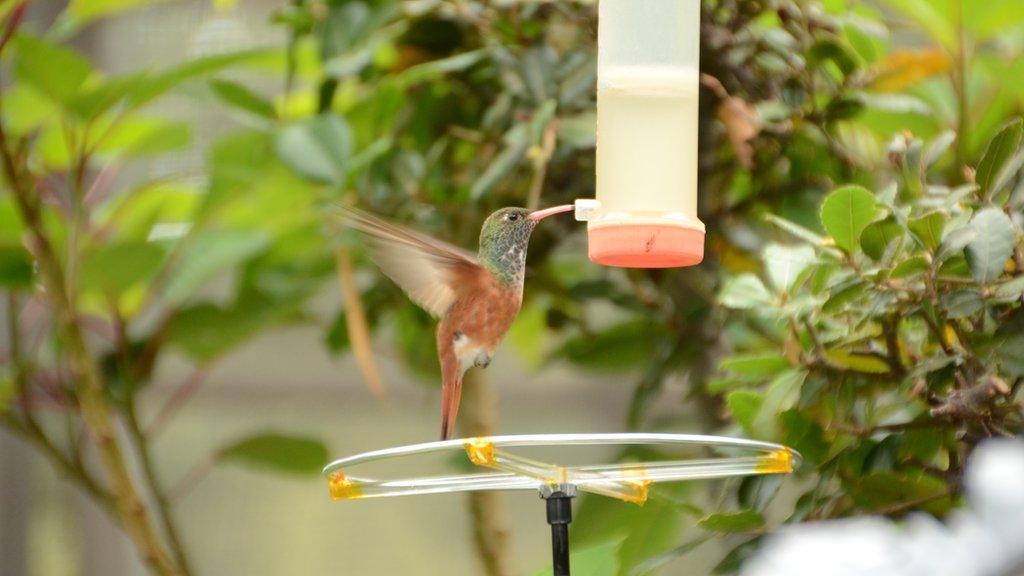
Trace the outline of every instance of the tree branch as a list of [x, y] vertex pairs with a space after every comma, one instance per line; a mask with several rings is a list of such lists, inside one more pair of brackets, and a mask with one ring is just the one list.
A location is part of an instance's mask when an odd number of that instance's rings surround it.
[[890, 367], [891, 372], [895, 375], [897, 374], [901, 377], [907, 373], [900, 357], [900, 350], [898, 340], [898, 322], [895, 317], [889, 316], [883, 322], [883, 329], [886, 345], [886, 360]]
[[114, 421], [105, 398], [105, 387], [95, 363], [88, 350], [83, 333], [77, 321], [74, 303], [69, 294], [64, 270], [43, 224], [40, 204], [27, 175], [17, 164], [3, 126], [0, 121], [0, 158], [3, 172], [30, 235], [32, 251], [37, 260], [46, 288], [60, 339], [68, 358], [70, 371], [74, 379], [83, 417], [96, 440], [104, 464], [111, 479], [115, 503], [121, 521], [143, 559], [155, 572], [167, 576], [181, 575], [181, 571], [169, 557], [154, 530], [150, 517], [135, 487], [116, 436]]
[[553, 119], [545, 126], [541, 141], [541, 145], [530, 152], [533, 159], [533, 174], [530, 185], [526, 207], [531, 210], [535, 210], [539, 207], [540, 199], [546, 177], [548, 165], [556, 146], [557, 130], [557, 119]]
[[164, 531], [170, 546], [171, 551], [182, 573], [187, 575], [192, 573], [191, 564], [181, 539], [179, 531], [172, 515], [170, 503], [156, 472], [152, 455], [149, 445], [149, 440], [142, 431], [137, 416], [134, 404], [134, 398], [129, 403], [126, 413], [129, 433], [135, 443], [141, 462], [143, 473], [158, 509]]
[[[508, 549], [508, 543], [510, 531], [503, 497], [498, 491], [471, 492], [468, 496], [473, 529], [473, 537], [478, 556], [488, 576], [511, 576], [515, 573], [510, 564]], [[496, 420], [496, 404], [493, 391], [489, 386], [485, 374], [479, 369], [473, 369], [465, 374], [463, 385], [462, 409], [460, 429], [465, 437], [489, 436], [493, 434]]]

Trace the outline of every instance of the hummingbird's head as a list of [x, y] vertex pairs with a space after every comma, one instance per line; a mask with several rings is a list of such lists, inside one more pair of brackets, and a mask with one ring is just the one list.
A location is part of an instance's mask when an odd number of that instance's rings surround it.
[[530, 218], [531, 211], [525, 208], [510, 207], [497, 210], [488, 217], [482, 226], [480, 238], [480, 260], [505, 283], [513, 283], [522, 280], [528, 243], [537, 221]]

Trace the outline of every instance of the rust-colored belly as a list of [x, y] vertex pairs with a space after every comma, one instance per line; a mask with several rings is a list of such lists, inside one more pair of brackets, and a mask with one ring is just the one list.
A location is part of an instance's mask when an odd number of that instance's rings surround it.
[[490, 278], [484, 285], [471, 290], [465, 290], [456, 300], [446, 315], [442, 328], [453, 334], [460, 332], [469, 338], [475, 345], [491, 351], [496, 347], [510, 327], [519, 311], [522, 299], [521, 290], [516, 287], [503, 286]]

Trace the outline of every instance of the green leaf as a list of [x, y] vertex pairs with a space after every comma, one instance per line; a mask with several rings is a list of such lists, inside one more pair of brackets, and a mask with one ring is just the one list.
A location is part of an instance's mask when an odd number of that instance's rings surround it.
[[908, 221], [908, 227], [911, 231], [928, 249], [933, 250], [937, 249], [941, 243], [945, 224], [948, 218], [944, 213], [935, 211], [920, 217]]
[[987, 208], [976, 213], [969, 224], [976, 232], [976, 236], [966, 245], [966, 256], [972, 274], [976, 281], [983, 284], [995, 281], [1002, 275], [1005, 264], [1012, 255], [1015, 239], [1014, 227], [1008, 216], [998, 208]]
[[726, 396], [726, 403], [733, 418], [748, 434], [752, 434], [754, 422], [764, 402], [764, 398], [761, 393], [750, 390], [738, 390], [730, 393]]
[[644, 522], [636, 524], [623, 541], [619, 549], [619, 558], [620, 564], [619, 575], [626, 576], [633, 567], [654, 556], [671, 549], [677, 542], [680, 529], [681, 513], [672, 503], [660, 501], [648, 501], [644, 507]]
[[773, 243], [765, 247], [762, 256], [766, 272], [774, 287], [780, 292], [789, 292], [801, 277], [802, 273], [819, 261], [813, 248], [805, 245], [794, 247], [789, 247]]
[[979, 3], [969, 3], [963, 5], [965, 24], [978, 40], [985, 40], [995, 37], [999, 37], [1011, 30], [1018, 29], [1024, 20], [1024, 5], [1014, 0], [992, 0], [991, 2]]
[[343, 182], [346, 174], [346, 166], [352, 150], [352, 137], [346, 123], [337, 115], [328, 113], [295, 123], [282, 129], [276, 137], [274, 145], [275, 151], [284, 163], [301, 175], [320, 183], [338, 185]]
[[898, 451], [901, 456], [909, 456], [914, 457], [923, 462], [929, 462], [941, 448], [944, 442], [945, 431], [931, 429], [924, 429], [916, 430], [912, 429], [904, 432], [900, 442]]
[[268, 238], [262, 233], [250, 231], [209, 230], [184, 239], [188, 244], [174, 268], [171, 278], [164, 291], [164, 298], [171, 303], [176, 304], [182, 302], [215, 273], [230, 269], [263, 250], [268, 245]]
[[1001, 373], [1009, 377], [1024, 378], [1024, 315], [1018, 311], [1014, 318], [1000, 326], [996, 331], [994, 357], [998, 361]]
[[365, 2], [329, 3], [326, 18], [319, 17], [318, 36], [321, 52], [322, 68], [325, 75], [332, 78], [340, 79], [357, 74], [373, 63], [375, 54], [382, 45], [392, 48], [391, 43], [408, 28], [408, 23], [402, 19], [389, 24], [397, 10], [396, 5], [388, 3], [376, 3], [372, 11]]
[[1020, 299], [1024, 294], [1024, 275], [1008, 281], [996, 287], [992, 295], [993, 300], [999, 303], [1009, 303]]
[[557, 125], [557, 141], [560, 147], [566, 146], [572, 149], [586, 150], [594, 148], [596, 144], [596, 113], [589, 111], [572, 116], [560, 118]]
[[457, 54], [449, 57], [429, 61], [409, 68], [396, 77], [396, 81], [401, 87], [406, 88], [414, 84], [434, 79], [449, 73], [462, 71], [467, 69], [484, 59], [490, 53], [486, 48]]
[[817, 65], [825, 61], [830, 61], [834, 62], [844, 75], [850, 75], [857, 67], [855, 59], [844, 45], [834, 40], [828, 39], [818, 40], [808, 51], [807, 56], [808, 64]]
[[947, 311], [947, 317], [951, 319], [956, 319], [969, 316], [979, 311], [985, 306], [980, 293], [974, 290], [963, 289], [943, 294], [941, 298], [941, 304]]
[[745, 273], [727, 280], [718, 297], [720, 303], [727, 308], [746, 310], [764, 307], [772, 304], [772, 298], [762, 281], [755, 275], [751, 273]]
[[66, 105], [79, 119], [86, 121], [94, 120], [126, 98], [135, 90], [143, 86], [148, 76], [144, 73], [137, 73], [116, 77], [99, 82], [92, 83], [81, 91]]
[[863, 112], [866, 106], [863, 98], [858, 95], [853, 97], [840, 97], [834, 98], [826, 104], [825, 113], [826, 117], [829, 122], [836, 122], [855, 118]]
[[803, 369], [792, 368], [777, 375], [769, 384], [763, 396], [764, 400], [751, 425], [750, 435], [758, 437], [767, 438], [777, 437], [778, 432], [778, 414], [792, 407], [799, 399], [800, 391], [807, 377], [807, 372]]
[[989, 197], [998, 203], [1002, 203], [995, 199], [995, 195], [1006, 188], [1009, 183], [1015, 181], [1016, 177], [1021, 174], [1021, 168], [1024, 167], [1024, 150], [1021, 150], [1012, 156], [1004, 165], [991, 184], [992, 193]]
[[946, 483], [940, 479], [923, 473], [913, 472], [875, 472], [854, 480], [850, 492], [856, 502], [869, 510], [880, 510], [889, 506], [922, 501], [932, 498], [938, 498], [946, 493]]
[[[575, 551], [570, 554], [570, 564], [573, 576], [616, 576], [619, 572], [619, 561], [618, 556], [619, 542], [615, 541]], [[551, 567], [538, 571], [534, 576], [551, 576], [553, 572]]]
[[766, 214], [765, 220], [787, 233], [798, 239], [802, 240], [815, 246], [821, 246], [825, 245], [825, 238], [814, 232], [802, 226], [773, 214]]
[[220, 79], [215, 79], [210, 81], [211, 88], [216, 96], [224, 102], [233, 107], [267, 119], [275, 119], [277, 114], [273, 104], [262, 96], [242, 85], [231, 81]]
[[782, 442], [798, 451], [809, 463], [821, 464], [829, 452], [829, 444], [825, 439], [823, 429], [806, 415], [796, 410], [788, 410], [779, 415], [779, 419], [783, 436]]
[[505, 147], [497, 156], [490, 161], [487, 167], [471, 186], [470, 195], [472, 199], [478, 200], [486, 194], [500, 181], [504, 179], [512, 173], [523, 159], [530, 144], [526, 124], [517, 124], [504, 135], [503, 140]]
[[412, 372], [426, 383], [432, 385], [439, 385], [440, 370], [436, 346], [424, 344], [434, 342], [435, 336], [435, 327], [434, 322], [430, 315], [417, 306], [410, 304], [399, 309], [393, 321], [396, 325], [396, 338], [401, 356], [405, 364]]
[[82, 262], [81, 273], [81, 288], [86, 291], [94, 290], [111, 299], [116, 299], [131, 287], [152, 277], [159, 270], [164, 258], [164, 251], [156, 244], [144, 242], [130, 242], [103, 246], [87, 254]]
[[507, 334], [506, 339], [516, 352], [527, 368], [536, 368], [540, 366], [544, 359], [550, 334], [547, 324], [547, 313], [546, 309], [533, 300], [522, 307], [515, 321]]
[[974, 227], [967, 225], [952, 230], [948, 230], [944, 237], [940, 247], [936, 255], [936, 261], [941, 263], [947, 259], [958, 254], [969, 244], [977, 238], [978, 232]]
[[1008, 160], [1019, 150], [1024, 129], [1024, 122], [1018, 118], [1008, 124], [993, 138], [985, 152], [976, 170], [975, 180], [982, 191], [989, 196], [999, 191], [991, 189], [993, 183]]
[[186, 147], [190, 140], [191, 126], [183, 122], [175, 122], [154, 118], [141, 118], [135, 117], [120, 122], [109, 132], [96, 150], [102, 153], [112, 153], [123, 156], [143, 156], [163, 153]]
[[555, 357], [564, 358], [581, 368], [599, 372], [623, 372], [643, 365], [651, 358], [651, 352], [659, 338], [666, 337], [663, 331], [647, 320], [635, 320], [615, 325], [595, 334], [582, 334], [568, 341], [555, 353]]
[[5, 124], [4, 129], [14, 136], [26, 136], [42, 129], [61, 114], [60, 104], [53, 101], [26, 82], [15, 82], [3, 92], [3, 120]]
[[917, 273], [928, 270], [930, 265], [927, 259], [922, 256], [912, 256], [902, 261], [893, 268], [890, 274], [890, 278], [905, 278]]
[[736, 546], [726, 554], [724, 558], [712, 569], [712, 574], [733, 574], [738, 572], [743, 564], [752, 556], [756, 553], [759, 548], [759, 544], [763, 536], [759, 535], [751, 539]]
[[890, 217], [879, 221], [873, 222], [864, 228], [861, 235], [860, 240], [861, 247], [865, 254], [874, 260], [877, 261], [882, 259], [888, 246], [895, 240], [902, 236], [903, 232], [902, 228], [894, 218]]
[[283, 473], [313, 476], [319, 475], [323, 466], [328, 462], [328, 451], [322, 441], [310, 438], [284, 435], [276, 433], [264, 433], [249, 437], [218, 451], [217, 459], [222, 462], [235, 463]]
[[14, 384], [14, 379], [8, 375], [0, 376], [0, 415], [2, 415], [9, 410], [18, 396], [18, 393]]
[[336, 355], [348, 351], [351, 345], [345, 313], [342, 310], [328, 328], [324, 337], [324, 342], [327, 348], [331, 353]]
[[163, 0], [71, 0], [65, 12], [61, 15], [62, 25], [72, 29], [79, 29], [85, 24], [96, 19], [113, 15], [118, 13]]
[[20, 79], [30, 84], [42, 93], [58, 103], [66, 103], [75, 95], [91, 73], [91, 67], [85, 58], [72, 50], [29, 36], [20, 36], [17, 41], [17, 52], [14, 63], [14, 73]]
[[955, 131], [947, 130], [934, 139], [927, 149], [922, 160], [922, 164], [926, 169], [934, 164], [947, 152], [956, 139], [957, 135]]
[[207, 364], [256, 335], [262, 329], [294, 318], [301, 304], [301, 298], [274, 299], [248, 292], [235, 303], [225, 308], [207, 303], [184, 308], [174, 315], [167, 334], [168, 343], [185, 352], [191, 359], [200, 364]]
[[15, 245], [20, 245], [25, 226], [22, 220], [20, 213], [13, 200], [10, 194], [6, 194], [0, 197], [0, 242]]
[[781, 474], [765, 474], [767, 475], [746, 476], [742, 480], [736, 496], [741, 507], [761, 511], [771, 502], [782, 486], [785, 476]]
[[744, 376], [766, 377], [775, 375], [791, 366], [788, 360], [783, 356], [775, 354], [765, 354], [763, 355], [739, 356], [730, 358], [722, 361], [719, 366], [721, 370]]
[[534, 113], [529, 123], [529, 140], [532, 145], [541, 145], [546, 130], [549, 124], [554, 117], [557, 111], [557, 100], [549, 99], [541, 104]]
[[766, 524], [764, 518], [759, 512], [748, 509], [733, 513], [719, 513], [710, 515], [699, 521], [698, 526], [707, 531], [723, 533], [734, 533], [747, 532], [760, 529]]
[[874, 197], [868, 190], [858, 186], [846, 186], [835, 190], [826, 197], [821, 209], [821, 220], [825, 229], [835, 241], [838, 246], [848, 253], [852, 253], [859, 242], [862, 232], [878, 215]]
[[158, 73], [147, 75], [137, 83], [129, 93], [126, 100], [129, 109], [138, 108], [165, 94], [169, 91], [190, 80], [220, 71], [228, 67], [245, 63], [251, 63], [265, 58], [270, 51], [266, 49], [256, 49], [236, 52], [230, 52], [188, 60], [182, 64]]
[[619, 543], [635, 526], [646, 522], [645, 517], [649, 513], [646, 507], [596, 494], [584, 493], [579, 497], [577, 506], [573, 513], [573, 523], [570, 532], [570, 540], [573, 547], [586, 548], [609, 542]]
[[134, 187], [121, 194], [109, 204], [109, 211], [105, 217], [97, 223], [97, 227], [107, 227], [117, 230], [117, 238], [122, 241], [129, 240], [144, 241], [149, 238], [154, 226], [161, 224], [180, 225], [189, 221], [202, 197], [195, 188], [191, 187], [183, 181], [167, 180], [159, 180]]
[[27, 251], [19, 245], [0, 244], [0, 286], [7, 288], [24, 288], [31, 285], [33, 277], [33, 263]]
[[321, 58], [326, 62], [349, 51], [359, 41], [366, 38], [372, 28], [371, 24], [373, 14], [365, 2], [345, 2], [330, 4], [325, 18], [322, 14], [323, 22], [320, 30]]
[[830, 292], [829, 298], [822, 306], [822, 311], [828, 313], [832, 313], [840, 311], [846, 307], [846, 305], [857, 300], [867, 293], [868, 283], [859, 281], [849, 285]]
[[948, 49], [954, 49], [956, 36], [951, 14], [947, 14], [931, 0], [889, 0], [890, 4], [904, 13], [910, 18], [914, 20], [937, 42]]
[[874, 374], [883, 374], [889, 372], [889, 367], [887, 363], [878, 357], [854, 353], [843, 350], [827, 350], [825, 354], [826, 359], [835, 366], [859, 372]]

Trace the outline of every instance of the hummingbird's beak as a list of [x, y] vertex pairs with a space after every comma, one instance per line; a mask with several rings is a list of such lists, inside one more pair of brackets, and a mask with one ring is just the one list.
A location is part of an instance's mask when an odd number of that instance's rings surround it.
[[539, 221], [549, 216], [560, 213], [572, 211], [576, 208], [574, 204], [568, 204], [545, 209], [533, 211], [528, 216], [529, 219], [535, 221]]

